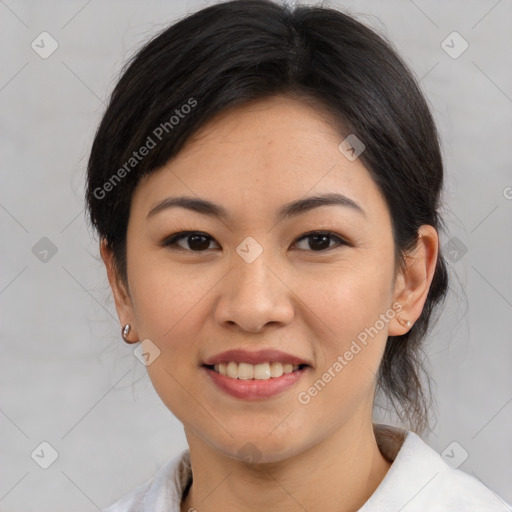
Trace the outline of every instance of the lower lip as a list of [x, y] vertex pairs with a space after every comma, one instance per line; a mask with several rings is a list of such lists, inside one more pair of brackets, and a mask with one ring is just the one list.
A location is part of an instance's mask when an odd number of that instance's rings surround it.
[[253, 380], [234, 379], [220, 374], [209, 368], [203, 366], [203, 368], [214, 382], [221, 390], [234, 397], [243, 399], [254, 400], [268, 398], [279, 394], [288, 389], [298, 382], [304, 374], [310, 368], [307, 367], [288, 374], [283, 374], [281, 377], [264, 380], [252, 379]]

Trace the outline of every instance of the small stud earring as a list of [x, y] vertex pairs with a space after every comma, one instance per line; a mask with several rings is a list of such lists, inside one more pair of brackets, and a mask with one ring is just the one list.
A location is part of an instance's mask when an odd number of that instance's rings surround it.
[[405, 320], [398, 317], [398, 320], [401, 325], [404, 325], [409, 328], [411, 327], [411, 321], [409, 320]]

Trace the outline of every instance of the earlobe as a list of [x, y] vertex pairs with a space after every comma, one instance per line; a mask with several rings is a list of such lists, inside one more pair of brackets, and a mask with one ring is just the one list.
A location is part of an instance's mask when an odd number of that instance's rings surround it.
[[408, 329], [412, 326], [412, 322], [409, 320], [400, 316], [397, 316], [397, 321], [404, 327]]
[[395, 301], [403, 304], [400, 313], [396, 315], [395, 322], [390, 323], [389, 335], [394, 336], [402, 335], [408, 332], [414, 323], [420, 316], [427, 298], [436, 267], [439, 241], [437, 232], [433, 226], [423, 224], [418, 231], [418, 240], [415, 249], [405, 257], [406, 267], [397, 278], [395, 288]]

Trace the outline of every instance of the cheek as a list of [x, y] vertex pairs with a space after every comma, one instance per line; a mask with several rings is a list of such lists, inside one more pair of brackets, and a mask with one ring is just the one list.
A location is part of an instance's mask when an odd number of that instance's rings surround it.
[[192, 265], [179, 265], [173, 264], [163, 256], [145, 258], [141, 255], [134, 257], [131, 278], [132, 297], [136, 316], [137, 325], [142, 334], [151, 339], [152, 337], [166, 344], [172, 340], [183, 339], [183, 329], [193, 332], [200, 327], [197, 320], [199, 311], [219, 278], [216, 273], [208, 272], [206, 266], [202, 268]]
[[[353, 415], [363, 402], [370, 400], [376, 383], [376, 377], [387, 339], [387, 323], [381, 321], [379, 316], [387, 311], [389, 298], [388, 294], [380, 292], [383, 283], [369, 282], [370, 274], [357, 272], [355, 268], [342, 278], [340, 274], [338, 279], [332, 276], [321, 282], [317, 280], [309, 286], [305, 304], [316, 314], [307, 316], [311, 322], [308, 327], [314, 340], [317, 366], [310, 381], [299, 389], [298, 403], [302, 404], [309, 414], [322, 417], [329, 411], [329, 419], [325, 420], [327, 425], [333, 423], [338, 424]], [[370, 276], [377, 279], [377, 272]]]
[[304, 302], [324, 325], [325, 333], [329, 333], [333, 336], [341, 335], [340, 340], [346, 339], [346, 335], [352, 335], [374, 323], [389, 306], [389, 300], [391, 296], [391, 290], [392, 270], [390, 265], [380, 265], [355, 256], [353, 260], [331, 265], [322, 274], [312, 275], [302, 274], [299, 289], [308, 290], [301, 297]]
[[197, 379], [199, 346], [205, 321], [212, 303], [208, 299], [216, 280], [206, 272], [193, 272], [184, 268], [177, 270], [176, 266], [155, 259], [149, 264], [141, 260], [134, 259], [134, 263], [140, 264], [139, 268], [144, 270], [133, 276], [133, 287], [132, 294], [137, 324], [140, 336], [151, 340], [160, 349], [160, 354], [147, 368], [148, 374], [157, 393], [168, 408], [183, 423], [203, 421], [201, 409], [197, 404], [200, 399], [200, 390], [196, 389], [195, 379]]
[[[314, 280], [304, 279], [302, 284], [308, 292], [303, 299], [307, 307], [303, 312], [312, 323], [308, 326], [316, 342], [317, 347], [316, 352], [318, 366], [316, 372], [323, 382], [329, 382], [322, 393], [324, 399], [336, 403], [348, 405], [347, 400], [357, 403], [373, 384], [385, 346], [389, 321], [382, 321], [380, 316], [388, 311], [391, 294], [390, 285], [392, 277], [392, 269], [390, 265], [381, 265], [371, 264], [362, 258], [356, 258], [352, 261], [331, 267], [328, 274]], [[316, 314], [307, 313], [308, 309]]]

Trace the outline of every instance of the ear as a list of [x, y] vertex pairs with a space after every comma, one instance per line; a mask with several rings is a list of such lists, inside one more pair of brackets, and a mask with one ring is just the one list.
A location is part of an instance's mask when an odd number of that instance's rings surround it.
[[[414, 250], [405, 257], [406, 269], [398, 274], [395, 281], [394, 296], [394, 303], [402, 303], [402, 308], [390, 323], [388, 333], [391, 337], [406, 334], [421, 314], [426, 301], [435, 270], [439, 247], [439, 240], [437, 232], [433, 226], [423, 224], [418, 231], [418, 241]], [[407, 319], [411, 322], [411, 326], [406, 326]]]
[[113, 295], [118, 316], [122, 327], [123, 326], [130, 323], [131, 327], [129, 337], [137, 337], [137, 329], [135, 321], [135, 317], [131, 298], [126, 286], [118, 275], [114, 263], [114, 258], [112, 250], [108, 247], [107, 240], [103, 237], [100, 242], [100, 253], [106, 268], [108, 278]]

